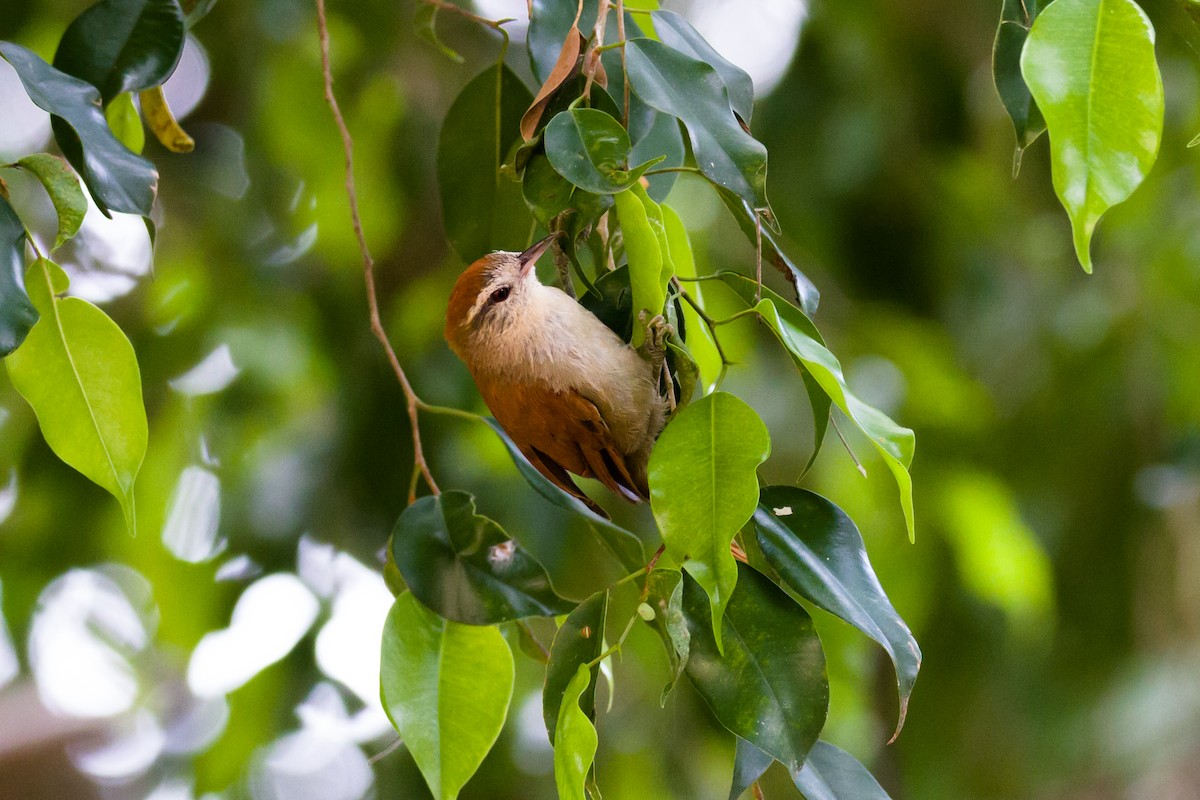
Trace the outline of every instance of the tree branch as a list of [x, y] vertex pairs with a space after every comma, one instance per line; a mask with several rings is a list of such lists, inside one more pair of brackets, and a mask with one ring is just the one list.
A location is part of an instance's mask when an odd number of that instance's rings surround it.
[[[411, 423], [415, 466], [420, 472], [433, 494], [437, 496], [440, 492], [425, 459], [419, 427], [419, 410], [424, 404], [416, 394], [388, 339], [380, 318], [374, 273], [374, 262], [365, 239], [358, 204], [354, 174], [352, 139], [334, 93], [329, 51], [330, 47], [324, 0], [316, 0], [322, 71], [324, 82], [324, 95], [341, 136], [345, 160], [345, 186], [349, 204], [352, 223], [362, 259], [371, 330], [382, 346], [405, 395], [408, 415]], [[416, 500], [416, 481], [410, 486], [409, 503]]]

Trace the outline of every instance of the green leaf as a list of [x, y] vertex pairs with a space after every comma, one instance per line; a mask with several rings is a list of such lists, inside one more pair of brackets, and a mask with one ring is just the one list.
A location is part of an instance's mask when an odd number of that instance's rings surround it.
[[652, 509], [669, 555], [681, 564], [711, 598], [712, 627], [720, 642], [722, 613], [729, 601], [738, 579], [738, 570], [730, 549], [733, 538], [753, 514], [759, 496], [756, 469], [770, 454], [770, 438], [766, 427], [751, 407], [732, 394], [717, 391], [682, 409], [664, 430], [652, 453], [648, 469]]
[[54, 67], [67, 74], [88, 82], [100, 90], [104, 106], [122, 93], [140, 90], [162, 84], [174, 70], [182, 53], [185, 34], [184, 15], [177, 0], [102, 0], [83, 12], [68, 26], [59, 43], [54, 60]]
[[494, 431], [504, 444], [519, 472], [538, 494], [555, 506], [572, 514], [583, 521], [602, 544], [625, 569], [630, 571], [643, 567], [646, 562], [645, 553], [640, 540], [633, 534], [598, 515], [579, 500], [556, 486], [538, 472], [524, 457], [516, 446], [499, 425], [492, 418], [484, 418], [484, 422]]
[[769, 229], [756, 225], [754, 210], [747, 203], [735, 194], [720, 187], [716, 187], [719, 195], [751, 245], [757, 248], [760, 231], [761, 233], [763, 263], [773, 267], [784, 276], [792, 287], [798, 304], [805, 314], [814, 315], [819, 305], [820, 293], [816, 286], [785, 253]]
[[397, 521], [391, 537], [391, 551], [407, 586], [422, 603], [446, 619], [473, 625], [486, 625], [534, 616], [555, 616], [569, 612], [575, 605], [556, 594], [543, 567], [493, 520], [475, 513], [475, 498], [461, 491], [449, 491], [437, 496], [424, 496], [406, 508]]
[[80, 298], [57, 298], [68, 286], [68, 278], [58, 265], [43, 259], [34, 263], [26, 273], [26, 288], [41, 317], [30, 331], [22, 347], [5, 359], [13, 386], [33, 408], [45, 440], [60, 459], [114, 495], [120, 501], [129, 531], [135, 532], [134, 483], [146, 451], [148, 434], [138, 366], [132, 345], [117, 325], [101, 310]]
[[0, 194], [0, 358], [7, 356], [20, 346], [38, 319], [38, 315], [19, 279], [24, 271], [25, 253], [25, 228], [5, 197]]
[[436, 800], [453, 800], [485, 758], [502, 730], [513, 692], [514, 665], [511, 651], [497, 628], [470, 626], [443, 620], [417, 602], [410, 592], [398, 596], [384, 623], [381, 652], [381, 700], [388, 715], [421, 772]]
[[[632, 303], [631, 319], [635, 319], [642, 310], [652, 317], [660, 313], [666, 301], [666, 289], [660, 278], [664, 270], [664, 254], [657, 235], [651, 224], [647, 207], [634, 187], [614, 195], [615, 206], [622, 231], [622, 238], [628, 263]], [[645, 326], [633, 324], [630, 342], [636, 348], [645, 341]]]
[[813, 323], [797, 309], [769, 290], [762, 289], [762, 301], [755, 305], [755, 285], [753, 281], [734, 273], [724, 272], [719, 275], [723, 282], [739, 294], [747, 305], [755, 308], [796, 362], [805, 369], [822, 391], [869, 437], [891, 471], [897, 483], [910, 540], [915, 540], [915, 523], [912, 499], [912, 483], [908, 470], [911, 464], [915, 447], [915, 436], [911, 430], [898, 425], [880, 411], [862, 402], [847, 387], [839, 360], [822, 344]]
[[862, 537], [852, 520], [832, 502], [812, 492], [789, 486], [772, 486], [763, 488], [754, 518], [758, 543], [764, 555], [784, 583], [821, 608], [853, 625], [883, 647], [895, 666], [899, 695], [899, 714], [893, 741], [902, 729], [912, 689], [921, 665], [921, 651], [910, 630], [888, 599], [871, 566]]
[[1039, 15], [1031, 30], [1021, 60], [1022, 73], [1046, 121], [1050, 136], [1053, 185], [1072, 222], [1076, 255], [1085, 271], [1091, 273], [1090, 240], [1098, 220], [1111, 207], [1127, 199], [1146, 176], [1155, 162], [1161, 138], [1164, 110], [1163, 86], [1154, 51], [1154, 30], [1144, 11], [1131, 0], [1055, 0]]
[[145, 133], [141, 118], [135, 105], [131, 94], [123, 93], [112, 100], [106, 108], [105, 115], [110, 128], [118, 140], [133, 152], [140, 154], [144, 148], [145, 140]]
[[1016, 136], [1018, 153], [1035, 141], [1045, 129], [1045, 123], [1021, 72], [1020, 59], [1030, 28], [1041, 9], [1041, 0], [1003, 0], [1002, 12], [993, 47], [993, 79], [1000, 98], [1012, 122]]
[[626, 342], [631, 338], [633, 327], [633, 304], [628, 265], [623, 265], [615, 270], [604, 271], [594, 283], [594, 292], [580, 296], [580, 303]]
[[669, 681], [661, 693], [660, 704], [665, 707], [666, 701], [684, 670], [689, 655], [690, 635], [682, 609], [682, 577], [679, 569], [658, 568], [651, 571], [647, 577], [646, 602], [654, 612], [654, 617], [646, 621], [658, 634], [664, 646], [671, 674]]
[[743, 121], [748, 124], [751, 120], [754, 98], [753, 82], [749, 74], [720, 55], [686, 19], [679, 14], [671, 11], [656, 11], [652, 16], [655, 29], [661, 42], [677, 51], [710, 65], [717, 71], [727, 91], [732, 110]]
[[[678, 121], [674, 116], [656, 112], [653, 116], [652, 124], [643, 134], [633, 139], [633, 147], [630, 157], [631, 163], [641, 163], [657, 158], [663, 159], [654, 169], [659, 170], [683, 166], [685, 157], [685, 151]], [[667, 198], [679, 176], [679, 172], [661, 172], [644, 176], [648, 182], [647, 193], [654, 200], [661, 203]]]
[[656, 110], [680, 118], [688, 131], [697, 165], [711, 181], [737, 194], [758, 212], [771, 215], [766, 193], [767, 152], [764, 146], [743, 130], [731, 108], [728, 93], [720, 75], [714, 67], [653, 40], [631, 39], [625, 49], [631, 87], [643, 101]]
[[101, 211], [107, 215], [112, 210], [149, 216], [157, 190], [158, 173], [152, 164], [124, 147], [112, 134], [100, 106], [100, 94], [92, 85], [58, 71], [26, 48], [7, 42], [0, 42], [0, 53], [16, 70], [29, 97], [38, 106], [51, 114], [56, 139], [65, 156], [83, 179]]
[[75, 235], [83, 221], [87, 208], [86, 200], [80, 187], [78, 178], [62, 160], [50, 154], [40, 153], [23, 157], [14, 165], [32, 173], [42, 184], [52, 202], [58, 218], [58, 229], [53, 249], [56, 249]]
[[[684, 320], [685, 339], [688, 349], [698, 368], [704, 393], [712, 390], [722, 370], [722, 360], [711, 331], [691, 305], [685, 301], [681, 306]], [[676, 274], [683, 278], [697, 277], [697, 271], [689, 238], [685, 227], [678, 213], [664, 203], [661, 207], [672, 260]], [[684, 288], [696, 302], [703, 306], [703, 292], [700, 283], [689, 283]]]
[[563, 697], [554, 740], [554, 764], [555, 780], [560, 800], [588, 800], [585, 791], [585, 780], [594, 760], [598, 744], [597, 733], [589, 715], [582, 710], [579, 703], [579, 697], [591, 684], [591, 674], [585, 665], [581, 665], [567, 687]]
[[[557, 632], [551, 646], [543, 692], [543, 717], [551, 743], [556, 742], [556, 730], [566, 693], [580, 666], [586, 665], [598, 658], [602, 653], [609, 598], [609, 590], [603, 590], [592, 595], [569, 614]], [[573, 701], [592, 719], [595, 715], [595, 678], [600, 668], [596, 666], [591, 668], [592, 678], [580, 693], [576, 693]]]
[[865, 767], [852, 756], [839, 748], [824, 741], [818, 741], [810, 751], [803, 767], [798, 774], [793, 774], [795, 785], [807, 800], [890, 800], [889, 796]]
[[774, 761], [772, 757], [740, 737], [736, 737], [736, 743], [734, 767], [729, 796], [729, 800], [738, 800], [744, 792], [763, 776]]
[[448, 239], [461, 259], [469, 263], [494, 250], [521, 251], [527, 246], [533, 222], [522, 196], [521, 185], [500, 172], [509, 151], [520, 142], [519, 125], [522, 115], [532, 100], [530, 92], [514, 73], [502, 64], [485, 70], [466, 85], [447, 113], [438, 142], [437, 174], [441, 192], [443, 218]]
[[628, 134], [618, 121], [605, 112], [587, 108], [577, 108], [560, 112], [546, 126], [544, 139], [547, 156], [555, 170], [574, 185], [597, 194], [610, 194], [623, 191], [636, 182], [647, 169], [663, 160], [665, 156], [654, 158], [632, 168], [627, 168], [631, 149]]
[[725, 610], [721, 649], [716, 644], [710, 622], [709, 605], [699, 585], [684, 574], [683, 608], [692, 637], [686, 674], [722, 726], [787, 766], [793, 774], [798, 772], [826, 720], [829, 692], [824, 655], [809, 614], [763, 575], [740, 563], [737, 589]]

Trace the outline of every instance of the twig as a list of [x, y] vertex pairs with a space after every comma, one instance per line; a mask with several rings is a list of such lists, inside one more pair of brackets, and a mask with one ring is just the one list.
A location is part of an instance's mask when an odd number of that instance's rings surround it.
[[[623, 125], [628, 129], [630, 114], [630, 88], [625, 49], [622, 45], [620, 53], [623, 83]], [[626, 40], [623, 0], [616, 0], [616, 6], [618, 33], [619, 42], [623, 45]]]
[[403, 743], [402, 738], [398, 737], [387, 745], [384, 749], [372, 756], [368, 760], [368, 764], [373, 765], [387, 756], [399, 748]]
[[600, 65], [600, 53], [599, 48], [604, 45], [604, 36], [608, 10], [611, 5], [611, 0], [600, 0], [597, 19], [594, 29], [594, 35], [590, 51], [585, 55], [583, 70], [586, 76], [586, 80], [582, 96], [586, 98], [590, 97], [591, 88], [595, 80], [595, 74]]
[[836, 417], [831, 414], [830, 419], [834, 429], [846, 450], [855, 464], [859, 473], [865, 478], [867, 477], [867, 471], [853, 451], [838, 425]]
[[758, 213], [754, 213], [756, 236], [756, 282], [755, 305], [762, 301], [762, 245], [763, 241], [762, 224], [762, 220]]
[[[420, 0], [425, 3], [441, 10], [450, 11], [479, 24], [481, 24], [498, 31], [502, 30], [502, 25], [515, 20], [512, 18], [506, 18], [498, 20], [493, 20], [474, 14], [459, 6], [446, 0]], [[530, 18], [532, 18], [532, 0], [528, 1]]]
[[[318, 28], [325, 99], [330, 108], [341, 137], [345, 160], [345, 184], [353, 226], [362, 259], [371, 330], [382, 346], [405, 395], [408, 415], [411, 423], [415, 466], [419, 470], [433, 494], [437, 496], [440, 492], [425, 459], [419, 427], [419, 409], [423, 404], [415, 392], [389, 341], [380, 318], [374, 274], [374, 262], [365, 239], [357, 198], [353, 160], [353, 142], [333, 90], [333, 81], [329, 51], [330, 47], [324, 0], [316, 0]], [[457, 9], [462, 13], [457, 7], [438, 0], [431, 0], [435, 5]], [[410, 488], [409, 502], [415, 502], [415, 481]]]
[[680, 296], [693, 308], [710, 331], [716, 348], [721, 359], [723, 368], [735, 364], [727, 356], [720, 342], [716, 329], [721, 322], [715, 320], [700, 306], [698, 302], [687, 293], [680, 284], [678, 277], [673, 276], [671, 280]]

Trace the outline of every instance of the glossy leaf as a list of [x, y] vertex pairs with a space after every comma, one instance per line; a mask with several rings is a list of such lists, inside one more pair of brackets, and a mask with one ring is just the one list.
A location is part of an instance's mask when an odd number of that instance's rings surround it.
[[584, 521], [601, 543], [626, 570], [633, 570], [642, 567], [646, 562], [645, 553], [640, 540], [633, 534], [597, 514], [577, 499], [556, 486], [543, 476], [527, 461], [504, 431], [493, 419], [485, 418], [484, 422], [489, 425], [505, 445], [519, 472], [539, 495], [561, 509], [569, 512]]
[[852, 756], [839, 748], [824, 741], [818, 741], [809, 752], [807, 760], [798, 774], [794, 774], [795, 785], [807, 800], [890, 800], [889, 796], [865, 767]]
[[0, 194], [0, 358], [7, 356], [20, 346], [38, 319], [38, 315], [22, 284], [21, 277], [24, 273], [25, 251], [25, 230], [21, 221], [5, 197]]
[[148, 432], [139, 369], [132, 345], [117, 325], [99, 308], [79, 298], [58, 298], [68, 287], [67, 275], [54, 263], [38, 259], [26, 273], [26, 288], [41, 317], [30, 331], [22, 347], [5, 359], [13, 386], [33, 408], [45, 440], [60, 459], [114, 495], [121, 504], [129, 531], [135, 532], [134, 483], [146, 451]]
[[636, 185], [614, 195], [615, 206], [620, 223], [628, 266], [632, 303], [632, 332], [630, 343], [639, 348], [645, 340], [645, 326], [635, 322], [643, 311], [650, 318], [661, 313], [666, 301], [666, 282], [662, 277], [664, 273], [670, 275], [669, 249], [665, 247], [665, 228], [654, 225], [654, 213], [647, 195]]
[[[807, 315], [814, 315], [819, 305], [820, 293], [816, 286], [783, 250], [770, 230], [761, 226], [762, 256], [764, 266], [771, 266], [783, 275], [792, 287], [798, 304]], [[718, 187], [717, 192], [751, 245], [757, 248], [760, 230], [756, 225], [753, 209], [743, 200], [730, 191]]]
[[[579, 667], [594, 661], [603, 651], [603, 641], [609, 601], [609, 590], [603, 590], [592, 595], [569, 614], [557, 632], [550, 649], [543, 692], [543, 718], [552, 744], [556, 741], [556, 730], [565, 694]], [[600, 668], [592, 667], [590, 681], [575, 697], [574, 701], [590, 719], [595, 715], [596, 677]]]
[[812, 492], [789, 486], [773, 486], [762, 489], [754, 520], [758, 543], [763, 554], [785, 584], [821, 608], [853, 625], [883, 647], [895, 665], [899, 695], [899, 715], [893, 740], [902, 729], [911, 692], [921, 665], [921, 651], [910, 630], [888, 599], [871, 566], [862, 537], [852, 520], [832, 502]]
[[505, 65], [488, 68], [466, 85], [447, 113], [438, 142], [437, 169], [446, 235], [461, 259], [468, 263], [495, 250], [521, 251], [527, 246], [533, 221], [523, 201], [520, 184], [501, 173], [500, 168], [510, 150], [520, 140], [518, 127], [521, 117], [532, 98], [527, 88]]
[[54, 67], [67, 74], [88, 82], [100, 90], [104, 106], [121, 94], [163, 84], [174, 70], [182, 53], [185, 33], [184, 15], [177, 0], [101, 0], [76, 17], [63, 34], [54, 57]]
[[739, 564], [737, 589], [725, 610], [721, 649], [716, 645], [705, 595], [698, 584], [685, 574], [683, 605], [691, 635], [690, 656], [685, 672], [722, 726], [787, 766], [792, 773], [798, 772], [824, 724], [828, 708], [829, 691], [824, 654], [809, 614], [767, 578], [744, 564]]
[[540, 87], [532, 103], [523, 116], [520, 125], [522, 137], [526, 142], [533, 140], [542, 117], [551, 98], [576, 71], [584, 40], [578, 28], [573, 24], [564, 37], [562, 46], [553, 68]]
[[591, 718], [580, 706], [580, 696], [591, 684], [591, 674], [585, 665], [580, 665], [567, 687], [563, 697], [554, 740], [554, 764], [555, 780], [560, 800], [587, 800], [585, 781], [594, 760], [598, 744], [598, 736]]
[[772, 757], [740, 737], [736, 737], [736, 743], [734, 767], [729, 796], [729, 800], [736, 800], [765, 774], [774, 761]]
[[87, 204], [77, 177], [62, 159], [46, 153], [40, 153], [23, 157], [13, 165], [25, 170], [35, 176], [43, 186], [50, 198], [55, 209], [58, 221], [58, 229], [53, 249], [57, 248], [75, 235], [81, 225], [87, 209]]
[[713, 66], [672, 49], [664, 44], [646, 39], [632, 39], [625, 47], [630, 82], [634, 92], [652, 108], [679, 118], [687, 128], [698, 167], [713, 182], [733, 192], [750, 204], [756, 211], [769, 214], [766, 192], [767, 152], [764, 146], [743, 130], [730, 106], [728, 93], [719, 74]]
[[1030, 29], [1042, 6], [1041, 0], [1003, 0], [1002, 12], [993, 47], [993, 77], [998, 94], [1012, 122], [1017, 142], [1018, 153], [1036, 140], [1045, 129], [1045, 123], [1021, 72], [1020, 59]]
[[594, 292], [583, 295], [579, 302], [626, 342], [631, 338], [633, 327], [633, 304], [628, 265], [624, 265], [614, 270], [606, 271], [594, 282]]
[[643, 133], [634, 139], [630, 159], [631, 163], [640, 164], [660, 157], [664, 159], [649, 172], [656, 173], [644, 176], [648, 184], [647, 193], [655, 201], [661, 203], [665, 200], [679, 177], [680, 172], [662, 172], [662, 170], [683, 166], [685, 156], [685, 150], [678, 120], [671, 115], [655, 112], [651, 126]]
[[101, 211], [107, 215], [110, 210], [149, 216], [157, 189], [158, 173], [152, 164], [124, 147], [112, 134], [100, 106], [100, 94], [91, 84], [59, 72], [26, 48], [7, 42], [0, 42], [0, 53], [16, 70], [29, 97], [38, 106], [51, 114], [56, 139], [65, 156], [83, 179]]
[[1072, 222], [1076, 255], [1085, 271], [1091, 273], [1090, 241], [1097, 222], [1109, 208], [1127, 199], [1143, 180], [1155, 162], [1161, 138], [1164, 109], [1163, 86], [1154, 51], [1155, 32], [1145, 12], [1131, 0], [1056, 0], [1037, 16], [1021, 58], [1022, 73], [1046, 121], [1050, 136], [1053, 185]]
[[769, 290], [762, 289], [762, 301], [755, 305], [755, 283], [742, 276], [726, 272], [719, 275], [723, 282], [739, 294], [747, 305], [755, 308], [796, 362], [808, 372], [826, 395], [867, 435], [891, 471], [900, 491], [900, 498], [910, 540], [915, 539], [915, 523], [912, 500], [912, 483], [908, 470], [911, 464], [915, 447], [915, 437], [912, 431], [897, 424], [880, 411], [862, 402], [849, 390], [839, 361], [822, 343], [811, 321], [797, 309]]
[[384, 624], [381, 651], [381, 703], [421, 772], [436, 800], [453, 800], [475, 772], [495, 742], [503, 726], [513, 692], [514, 665], [511, 651], [497, 628], [470, 626], [444, 620], [422, 606], [410, 592], [397, 597]]
[[766, 427], [751, 407], [732, 394], [717, 391], [680, 410], [663, 432], [652, 453], [648, 469], [652, 509], [669, 555], [681, 564], [711, 598], [712, 628], [720, 638], [722, 613], [730, 599], [738, 579], [737, 565], [729, 549], [734, 537], [752, 515], [758, 499], [757, 467], [770, 455], [770, 438]]
[[[682, 308], [687, 347], [698, 368], [703, 391], [707, 393], [713, 389], [722, 369], [722, 360], [711, 331], [691, 305], [684, 301]], [[662, 210], [666, 232], [675, 273], [681, 277], [697, 277], [695, 262], [687, 230], [677, 212], [663, 203]], [[684, 288], [694, 300], [703, 306], [703, 289], [701, 283], [686, 283]]]
[[546, 154], [555, 170], [574, 185], [597, 194], [611, 194], [623, 191], [636, 182], [646, 170], [664, 158], [658, 157], [632, 168], [627, 168], [631, 150], [628, 134], [618, 121], [605, 112], [593, 109], [579, 108], [565, 111], [556, 115], [546, 127], [544, 138]]
[[522, 191], [526, 204], [535, 219], [544, 227], [550, 225], [552, 220], [570, 207], [572, 195], [576, 187], [558, 173], [544, 154], [536, 154], [530, 159], [523, 174]]
[[476, 513], [474, 497], [460, 491], [447, 491], [438, 496], [424, 496], [407, 507], [398, 519], [391, 538], [392, 553], [406, 585], [423, 604], [446, 619], [473, 625], [486, 625], [534, 616], [555, 616], [569, 612], [575, 605], [556, 594], [543, 567], [494, 521]]
[[753, 82], [749, 74], [720, 55], [684, 17], [672, 11], [657, 11], [652, 14], [655, 30], [662, 43], [693, 58], [707, 63], [715, 68], [727, 90], [731, 108], [743, 122], [748, 124], [751, 120], [753, 110], [754, 92]]

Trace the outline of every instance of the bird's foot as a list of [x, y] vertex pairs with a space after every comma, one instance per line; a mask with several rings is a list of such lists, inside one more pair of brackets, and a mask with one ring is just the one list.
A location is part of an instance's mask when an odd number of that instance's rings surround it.
[[650, 318], [644, 309], [638, 314], [639, 321], [645, 328], [646, 333], [645, 340], [639, 349], [642, 357], [646, 359], [650, 366], [650, 374], [656, 378], [660, 375], [667, 351], [667, 341], [674, 333], [674, 329], [661, 314]]

